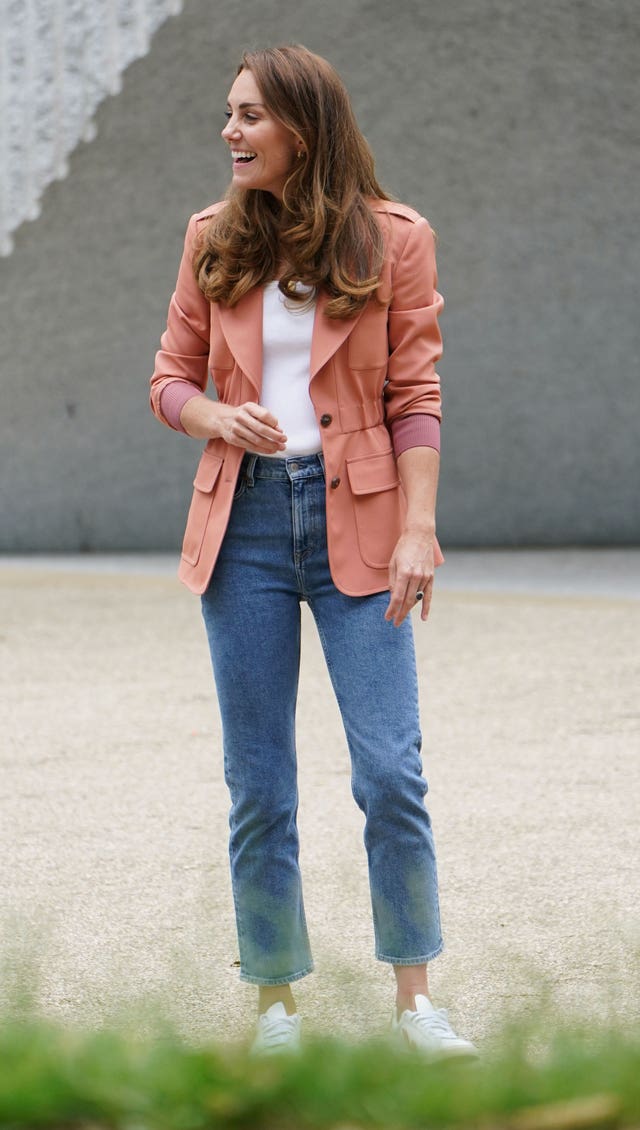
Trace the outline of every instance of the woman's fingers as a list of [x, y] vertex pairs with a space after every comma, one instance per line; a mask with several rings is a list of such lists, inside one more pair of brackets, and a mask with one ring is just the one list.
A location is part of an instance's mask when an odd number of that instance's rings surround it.
[[429, 614], [433, 590], [433, 583], [434, 577], [433, 576], [423, 578], [423, 584], [422, 591], [423, 595], [421, 599], [421, 608], [420, 617], [422, 621], [426, 621]]
[[425, 553], [422, 545], [419, 559], [413, 560], [405, 556], [406, 550], [417, 547], [408, 545], [409, 539], [401, 538], [390, 562], [389, 575], [390, 600], [385, 615], [386, 620], [393, 621], [395, 627], [399, 626], [417, 603], [421, 602], [421, 619], [426, 620], [429, 613], [433, 584], [433, 569], [431, 565], [432, 551]]
[[272, 454], [286, 447], [287, 438], [281, 430], [275, 417], [265, 407], [249, 402], [242, 405], [235, 411], [231, 425], [230, 443], [261, 453]]
[[411, 610], [416, 604], [418, 591], [424, 593], [426, 581], [424, 581], [422, 568], [409, 563], [403, 566], [399, 565], [394, 572], [394, 576], [390, 578], [390, 588], [391, 592], [390, 601], [385, 616], [386, 620], [393, 620], [395, 626], [399, 626]]
[[257, 425], [278, 432], [282, 434], [277, 420], [273, 414], [265, 407], [253, 402], [247, 402], [240, 407], [239, 411], [245, 415], [251, 420], [255, 421]]

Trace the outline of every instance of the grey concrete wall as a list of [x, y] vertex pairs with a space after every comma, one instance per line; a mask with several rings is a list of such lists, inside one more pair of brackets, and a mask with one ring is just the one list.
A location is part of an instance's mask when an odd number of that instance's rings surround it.
[[147, 412], [147, 382], [173, 285], [187, 216], [224, 192], [229, 160], [217, 133], [234, 66], [243, 45], [298, 40], [332, 59], [350, 86], [361, 124], [376, 151], [381, 179], [396, 195], [423, 210], [438, 231], [441, 287], [445, 295], [445, 425], [439, 532], [444, 545], [640, 543], [638, 240], [639, 221], [638, 68], [639, 11], [636, 0], [555, 0], [536, 5], [508, 0], [315, 1], [234, 3], [187, 0], [184, 13], [158, 31], [150, 55], [128, 69], [122, 94], [103, 104], [97, 115], [98, 139], [74, 153], [68, 180], [49, 188], [40, 220], [19, 230], [13, 257], [1, 263], [0, 549], [160, 549], [178, 547], [200, 444], [162, 429]]

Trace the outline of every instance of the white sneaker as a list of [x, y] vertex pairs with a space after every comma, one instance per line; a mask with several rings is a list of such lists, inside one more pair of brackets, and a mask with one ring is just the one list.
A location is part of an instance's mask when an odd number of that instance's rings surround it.
[[301, 1022], [298, 1014], [288, 1015], [283, 1002], [276, 1002], [263, 1014], [259, 1017], [255, 1039], [251, 1047], [251, 1055], [265, 1055], [285, 1053], [294, 1053], [300, 1051], [300, 1036]]
[[436, 1009], [427, 996], [418, 994], [415, 998], [416, 1011], [405, 1010], [398, 1019], [395, 1010], [392, 1021], [392, 1033], [408, 1047], [425, 1053], [435, 1058], [452, 1055], [476, 1057], [479, 1053], [474, 1045], [456, 1034], [449, 1023], [447, 1011], [442, 1008]]

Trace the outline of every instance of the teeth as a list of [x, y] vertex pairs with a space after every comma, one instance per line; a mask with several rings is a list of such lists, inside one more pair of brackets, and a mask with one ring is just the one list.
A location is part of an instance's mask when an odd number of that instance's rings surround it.
[[231, 150], [231, 154], [234, 159], [251, 158], [255, 157], [257, 155], [251, 151], [239, 151]]

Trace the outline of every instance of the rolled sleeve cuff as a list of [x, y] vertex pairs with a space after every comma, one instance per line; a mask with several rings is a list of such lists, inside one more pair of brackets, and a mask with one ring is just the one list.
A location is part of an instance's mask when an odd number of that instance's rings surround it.
[[396, 457], [406, 450], [417, 446], [429, 446], [440, 452], [440, 422], [438, 418], [432, 415], [415, 413], [397, 418], [391, 424], [392, 443]]
[[187, 434], [180, 421], [181, 412], [185, 404], [194, 397], [204, 395], [201, 391], [197, 389], [189, 382], [177, 380], [167, 385], [162, 391], [160, 397], [160, 409], [168, 424], [177, 431]]

